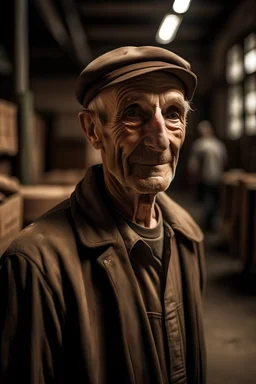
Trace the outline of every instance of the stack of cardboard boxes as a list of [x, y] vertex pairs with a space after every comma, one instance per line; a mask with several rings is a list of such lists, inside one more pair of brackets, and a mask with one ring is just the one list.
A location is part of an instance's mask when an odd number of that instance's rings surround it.
[[0, 99], [0, 155], [16, 155], [18, 151], [17, 123], [17, 106], [13, 103]]
[[241, 170], [232, 170], [224, 173], [221, 185], [221, 223], [222, 221], [221, 232], [222, 240], [227, 244], [231, 255], [240, 259], [241, 264], [244, 270], [249, 270], [256, 267], [256, 173], [248, 173]]
[[24, 208], [23, 225], [25, 226], [36, 220], [39, 217], [59, 203], [66, 199], [70, 196], [74, 189], [73, 185], [62, 186], [56, 185], [22, 185], [21, 190], [22, 197], [24, 204]]
[[31, 183], [36, 184], [40, 182], [43, 174], [45, 170], [46, 154], [46, 123], [42, 116], [38, 113], [34, 113], [33, 123], [34, 129], [34, 139], [32, 151], [32, 178]]
[[11, 174], [11, 165], [13, 156], [17, 155], [18, 151], [17, 117], [17, 106], [13, 103], [4, 100], [0, 100], [0, 257], [11, 242], [18, 234], [22, 227], [23, 207], [22, 197], [18, 180], [10, 176]]
[[84, 169], [52, 170], [45, 173], [46, 147], [46, 132], [47, 126], [42, 116], [37, 113], [34, 114], [33, 126], [34, 132], [34, 140], [32, 148], [32, 173], [29, 185], [22, 185], [18, 178], [12, 176], [15, 172], [12, 165], [15, 156], [19, 157], [20, 148], [17, 119], [17, 107], [15, 104], [5, 100], [0, 100], [0, 257], [10, 244], [17, 236], [23, 227], [29, 224], [53, 207], [70, 196], [74, 189], [76, 184], [84, 175]]

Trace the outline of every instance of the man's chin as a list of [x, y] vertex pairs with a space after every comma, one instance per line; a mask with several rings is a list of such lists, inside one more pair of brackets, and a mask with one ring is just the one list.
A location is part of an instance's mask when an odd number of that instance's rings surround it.
[[133, 187], [138, 193], [147, 194], [147, 193], [154, 194], [165, 191], [169, 186], [172, 180], [172, 177], [164, 178], [160, 176], [153, 176], [155, 177], [142, 178], [134, 180], [133, 185]]

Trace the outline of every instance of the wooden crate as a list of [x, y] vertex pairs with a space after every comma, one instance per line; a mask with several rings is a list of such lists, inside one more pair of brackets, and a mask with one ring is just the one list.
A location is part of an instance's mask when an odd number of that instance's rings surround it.
[[240, 202], [241, 215], [240, 238], [239, 251], [240, 259], [245, 270], [250, 270], [252, 266], [256, 265], [256, 176], [249, 176], [242, 181], [241, 186], [241, 197], [240, 195], [241, 203]]
[[74, 185], [76, 184], [84, 177], [85, 171], [84, 169], [64, 169], [66, 170], [59, 169], [55, 169], [44, 173], [41, 179], [41, 184], [56, 185]]
[[220, 189], [221, 187], [221, 231], [222, 241], [228, 245], [229, 251], [232, 256], [237, 257], [239, 256], [239, 246], [240, 224], [240, 216], [241, 212], [240, 205], [240, 195], [241, 181], [245, 174], [243, 171], [231, 171], [229, 172], [225, 172], [222, 179]]
[[31, 183], [36, 184], [40, 182], [42, 176], [45, 171], [46, 149], [46, 122], [39, 114], [35, 114], [33, 119], [34, 129], [34, 141], [32, 151], [32, 176]]
[[18, 152], [18, 148], [17, 125], [17, 106], [13, 103], [0, 99], [0, 155], [6, 154], [9, 155], [16, 155]]
[[20, 193], [15, 193], [5, 198], [4, 202], [0, 204], [0, 257], [3, 253], [18, 234], [22, 228], [23, 214], [23, 206], [22, 197]]
[[23, 197], [24, 205], [24, 226], [32, 222], [49, 210], [62, 201], [68, 198], [75, 189], [75, 185], [64, 186], [44, 185], [22, 185], [21, 188], [21, 193]]

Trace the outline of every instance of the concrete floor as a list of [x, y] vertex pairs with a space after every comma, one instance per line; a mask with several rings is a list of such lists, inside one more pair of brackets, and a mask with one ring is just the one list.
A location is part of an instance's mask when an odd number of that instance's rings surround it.
[[213, 251], [206, 236], [206, 260], [208, 281], [204, 307], [204, 318], [206, 339], [208, 355], [208, 384], [256, 384], [256, 378], [256, 278], [252, 276], [246, 276], [241, 273], [241, 266], [238, 260], [231, 259], [228, 255], [222, 252]]
[[[243, 275], [240, 260], [229, 257], [228, 252], [217, 250], [216, 247], [219, 241], [219, 233], [215, 234], [205, 234], [205, 243], [207, 274], [208, 278], [207, 283], [207, 289], [204, 304], [204, 319], [208, 361], [208, 380], [207, 384], [256, 384], [256, 275]], [[192, 195], [187, 195], [177, 194], [171, 192], [170, 195], [185, 208], [189, 211], [194, 218], [199, 222], [201, 213], [200, 206], [194, 200]]]

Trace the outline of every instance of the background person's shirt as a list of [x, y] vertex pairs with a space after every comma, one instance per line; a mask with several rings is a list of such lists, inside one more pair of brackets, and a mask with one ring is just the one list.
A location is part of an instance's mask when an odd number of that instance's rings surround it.
[[213, 136], [214, 137], [205, 137], [197, 139], [192, 145], [191, 152], [189, 160], [189, 168], [194, 167], [193, 171], [199, 175], [199, 180], [206, 184], [213, 185], [218, 184], [222, 175], [227, 162], [227, 152], [224, 144], [217, 138]]

